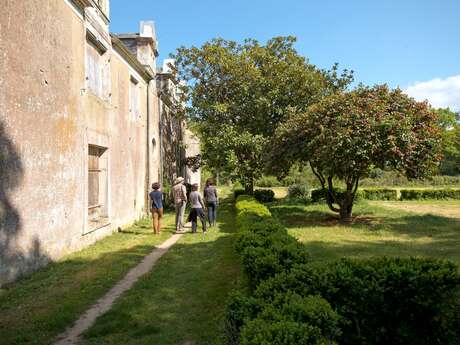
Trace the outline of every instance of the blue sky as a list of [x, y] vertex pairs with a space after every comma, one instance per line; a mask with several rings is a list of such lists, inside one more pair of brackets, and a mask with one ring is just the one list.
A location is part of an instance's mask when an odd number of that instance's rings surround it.
[[427, 98], [438, 106], [449, 106], [460, 111], [460, 0], [286, 0], [282, 1], [268, 0], [179, 0], [173, 1], [131, 0], [111, 0], [111, 31], [116, 33], [127, 32], [138, 32], [139, 20], [155, 20], [161, 58], [165, 58], [179, 46], [199, 45], [212, 38], [219, 37], [240, 41], [248, 37], [255, 38], [262, 42], [274, 36], [285, 35], [297, 35], [298, 41], [296, 47], [300, 54], [308, 57], [311, 63], [326, 69], [338, 61], [342, 67], [355, 70], [356, 81], [367, 84], [386, 83], [394, 87], [399, 86], [416, 98]]

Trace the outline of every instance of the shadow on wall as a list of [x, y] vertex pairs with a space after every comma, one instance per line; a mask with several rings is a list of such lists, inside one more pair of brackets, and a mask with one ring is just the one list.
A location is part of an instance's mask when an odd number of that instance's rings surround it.
[[41, 253], [41, 248], [39, 240], [35, 237], [28, 252], [23, 252], [18, 249], [16, 241], [22, 228], [21, 216], [10, 199], [11, 193], [20, 186], [24, 173], [23, 165], [20, 157], [13, 143], [6, 133], [4, 124], [0, 121], [0, 287], [6, 283], [12, 281], [25, 272], [35, 269], [43, 265], [49, 261], [47, 257]]

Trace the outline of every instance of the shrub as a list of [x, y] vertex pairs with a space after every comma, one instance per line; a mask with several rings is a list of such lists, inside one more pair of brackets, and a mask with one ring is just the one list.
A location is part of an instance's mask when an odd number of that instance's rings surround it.
[[259, 187], [278, 187], [283, 185], [284, 184], [280, 181], [274, 176], [268, 176], [264, 175], [256, 181], [255, 185]]
[[259, 189], [254, 191], [254, 196], [256, 200], [263, 203], [272, 202], [274, 199], [275, 195], [273, 191], [274, 190], [266, 189]]
[[360, 192], [362, 192], [362, 196], [364, 199], [371, 200], [398, 200], [398, 191], [395, 189], [376, 188], [378, 189], [364, 189]]
[[[316, 189], [311, 191], [311, 200], [314, 202], [326, 201], [326, 198], [328, 194], [328, 190], [326, 189]], [[344, 199], [345, 190], [340, 188], [335, 188], [336, 197], [340, 200]], [[361, 190], [358, 190], [355, 195], [355, 201], [359, 201], [363, 198], [363, 194]]]
[[303, 198], [305, 199], [309, 197], [309, 190], [307, 186], [306, 185], [298, 184], [294, 184], [288, 187], [288, 197], [295, 198]]
[[242, 195], [246, 195], [246, 193], [244, 189], [235, 189], [234, 191], [234, 195], [235, 201], [238, 197], [238, 196]]
[[411, 189], [403, 189], [400, 191], [401, 195], [401, 200], [424, 200], [433, 199], [437, 200], [446, 199], [460, 199], [460, 189], [427, 189], [423, 190]]
[[435, 344], [455, 345], [460, 336], [460, 297], [459, 292], [460, 276], [455, 265], [446, 261], [431, 259], [401, 258], [375, 258], [366, 260], [343, 259], [333, 262], [301, 265], [261, 283], [255, 293], [255, 299], [261, 303], [269, 303], [276, 300], [279, 295], [293, 292], [302, 296], [319, 295], [328, 301], [332, 307], [343, 318], [340, 324], [343, 333], [338, 342], [343, 345], [366, 344], [380, 345], [387, 344], [428, 345]]

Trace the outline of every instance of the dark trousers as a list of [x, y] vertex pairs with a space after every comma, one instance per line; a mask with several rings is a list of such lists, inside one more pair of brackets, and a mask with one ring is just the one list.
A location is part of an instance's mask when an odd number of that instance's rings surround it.
[[206, 232], [206, 221], [204, 212], [202, 208], [192, 208], [192, 209], [188, 218], [189, 222], [190, 220], [192, 224], [192, 231], [193, 233], [197, 232], [197, 224], [198, 218], [200, 219], [202, 226], [203, 232]]
[[212, 201], [207, 203], [208, 211], [208, 218], [210, 225], [215, 225], [216, 223], [216, 218], [217, 202], [214, 201], [213, 203]]

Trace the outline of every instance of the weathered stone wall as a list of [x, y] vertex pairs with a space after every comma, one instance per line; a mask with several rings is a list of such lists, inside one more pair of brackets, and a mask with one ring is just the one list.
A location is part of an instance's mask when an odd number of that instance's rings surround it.
[[[140, 99], [140, 115], [135, 119], [129, 111], [129, 94], [130, 76], [136, 73], [121, 56], [112, 52], [110, 63], [111, 85], [111, 101], [104, 101], [85, 88], [85, 50], [86, 34], [83, 20], [65, 0], [35, 0], [23, 1], [7, 0], [1, 4], [0, 22], [0, 159], [0, 285], [53, 259], [86, 246], [116, 229], [131, 223], [146, 213], [146, 187], [159, 172], [159, 160], [148, 161], [159, 156], [158, 149], [153, 147], [151, 140], [155, 135], [158, 143], [158, 114], [147, 121], [147, 82], [139, 77]], [[108, 148], [108, 196], [109, 224], [93, 231], [88, 226], [88, 144], [96, 144]], [[149, 110], [155, 111], [155, 92], [151, 91]], [[146, 136], [149, 124], [150, 138]]]

